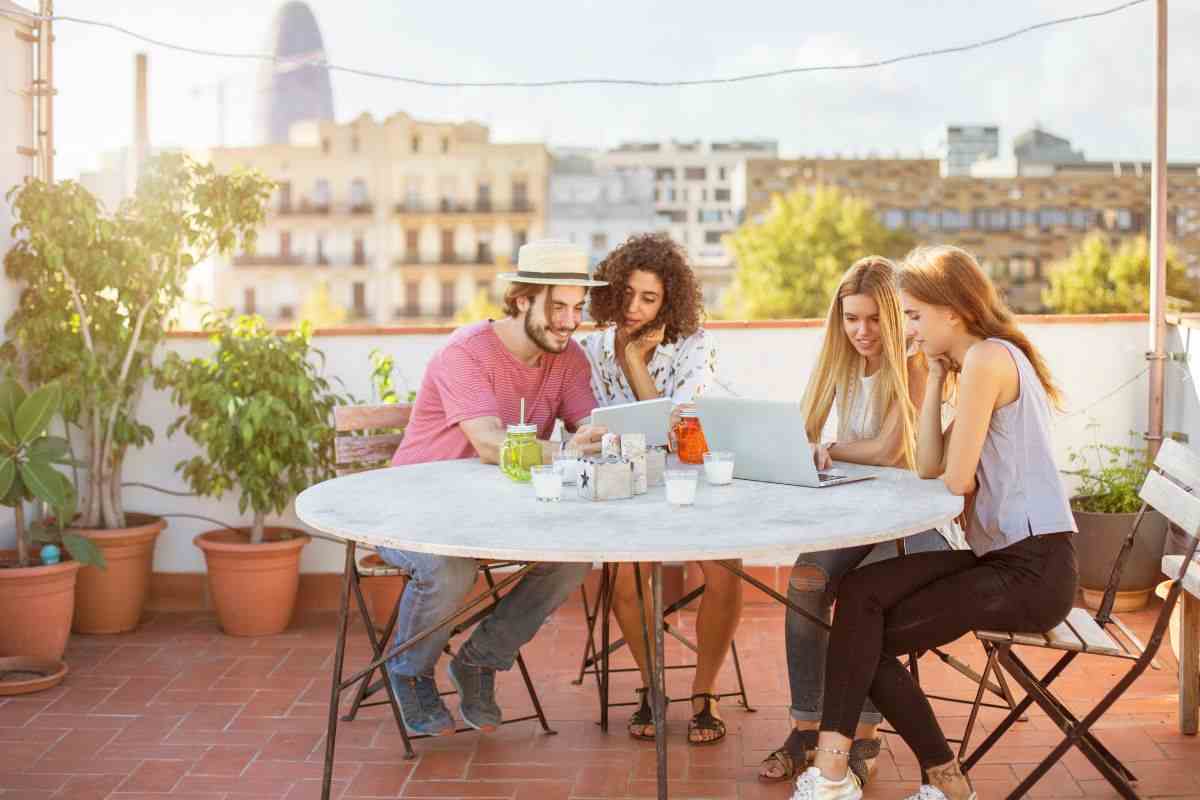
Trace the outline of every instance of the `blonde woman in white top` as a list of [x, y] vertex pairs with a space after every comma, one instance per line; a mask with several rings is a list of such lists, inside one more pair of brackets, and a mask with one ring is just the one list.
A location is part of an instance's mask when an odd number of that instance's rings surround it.
[[[700, 290], [682, 249], [664, 234], [646, 234], [632, 237], [602, 260], [594, 277], [609, 284], [591, 292], [589, 312], [599, 329], [584, 339], [583, 345], [592, 367], [592, 389], [600, 406], [669, 397], [677, 404], [690, 403], [714, 381], [716, 355], [715, 340], [701, 328], [703, 313]], [[742, 581], [714, 562], [699, 562], [693, 566], [702, 571], [706, 587], [696, 619], [698, 653], [692, 687], [693, 714], [688, 727], [688, 743], [709, 744], [724, 737], [727, 729], [720, 717], [714, 686], [741, 617]], [[628, 732], [635, 738], [654, 739], [655, 731], [645, 689], [649, 684], [649, 663], [644, 642], [633, 565], [619, 567], [612, 608], [643, 679], [639, 706], [628, 722]], [[648, 579], [649, 569], [642, 566], [642, 578]], [[643, 586], [643, 597], [649, 598], [649, 586]]]
[[[809, 441], [819, 442], [836, 408], [836, 438], [815, 448], [814, 456], [820, 468], [827, 468], [832, 460], [881, 466], [914, 468], [915, 410], [922, 403], [926, 371], [923, 356], [909, 354], [895, 281], [896, 267], [886, 258], [871, 255], [856, 262], [843, 277], [829, 311], [824, 342], [804, 395], [803, 408]], [[783, 746], [763, 760], [759, 775], [764, 781], [789, 781], [805, 769], [815, 747], [821, 718], [828, 633], [790, 610], [786, 616], [786, 644], [790, 686], [792, 730]], [[797, 561], [789, 580], [788, 596], [792, 602], [826, 621], [832, 621], [832, 606], [839, 579], [863, 563], [896, 556], [894, 542], [802, 555]], [[868, 701], [860, 716], [850, 764], [864, 783], [879, 747], [875, 729], [883, 717]], [[944, 537], [932, 529], [906, 539], [906, 552], [950, 549]]]

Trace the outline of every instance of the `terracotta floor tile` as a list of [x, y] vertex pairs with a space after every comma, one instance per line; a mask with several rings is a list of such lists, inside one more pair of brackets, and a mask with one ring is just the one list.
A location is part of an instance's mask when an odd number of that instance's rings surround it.
[[168, 793], [172, 791], [183, 775], [187, 773], [190, 761], [145, 760], [120, 786], [121, 791], [149, 793], [153, 792]]
[[[34, 697], [0, 700], [0, 749], [26, 762], [22, 772], [0, 773], [0, 800], [23, 795], [60, 800], [98, 800], [119, 785], [111, 800], [277, 798], [299, 800], [319, 797], [335, 614], [301, 613], [283, 636], [239, 640], [219, 634], [211, 614], [155, 612], [132, 636], [73, 637], [68, 654], [73, 670], [62, 686]], [[339, 725], [334, 797], [472, 797], [535, 800], [653, 795], [656, 770], [653, 744], [633, 741], [623, 731], [630, 707], [611, 709], [609, 734], [599, 730], [594, 678], [574, 687], [585, 630], [577, 601], [566, 604], [523, 651], [557, 736], [544, 736], [535, 722], [518, 723], [486, 736], [474, 732], [413, 743], [419, 758], [404, 761], [401, 738], [386, 708], [364, 709], [356, 722]], [[737, 638], [749, 695], [758, 713], [745, 713], [730, 697], [721, 704], [730, 735], [717, 746], [696, 748], [685, 745], [687, 704], [672, 704], [668, 729], [672, 796], [737, 797], [743, 800], [787, 800], [791, 784], [763, 784], [756, 779], [758, 763], [786, 737], [788, 692], [780, 610], [767, 606], [748, 605]], [[1138, 790], [1148, 798], [1200, 796], [1194, 765], [1200, 757], [1200, 739], [1178, 735], [1172, 673], [1150, 670], [1097, 725], [1097, 736], [1143, 778]], [[982, 800], [1003, 796], [1062, 736], [1046, 715], [1032, 708], [1030, 722], [1018, 723], [971, 773]], [[913, 794], [919, 774], [914, 755], [898, 737], [888, 735], [875, 777], [865, 791], [866, 800], [899, 800]], [[1070, 752], [1031, 793], [1038, 797], [1112, 796], [1108, 786], [1078, 752]], [[1059, 682], [1073, 709], [1084, 712], [1107, 690], [1117, 672], [1080, 657]], [[940, 694], [969, 694], [969, 683], [930, 657], [921, 663], [924, 684]], [[524, 714], [531, 704], [516, 670], [498, 676], [498, 699], [509, 714]], [[967, 707], [936, 701], [941, 726], [951, 736], [964, 729]], [[977, 667], [983, 660], [978, 644], [967, 636], [945, 650]], [[640, 680], [632, 673], [613, 674], [612, 698], [629, 699]], [[349, 665], [367, 663], [366, 639], [357, 628], [350, 641]], [[687, 695], [691, 674], [681, 669], [668, 675], [671, 695]], [[1143, 638], [1155, 611], [1123, 616]], [[1003, 711], [983, 710], [978, 737], [1003, 719]], [[695, 613], [684, 612], [674, 622], [685, 635], [694, 635]], [[1054, 660], [1031, 651], [1026, 659], [1040, 673]], [[691, 655], [672, 642], [667, 659], [692, 661]], [[718, 681], [723, 690], [735, 685], [728, 665]], [[437, 677], [449, 689], [442, 658]], [[613, 664], [632, 663], [623, 651]], [[446, 700], [455, 713], [457, 698]]]

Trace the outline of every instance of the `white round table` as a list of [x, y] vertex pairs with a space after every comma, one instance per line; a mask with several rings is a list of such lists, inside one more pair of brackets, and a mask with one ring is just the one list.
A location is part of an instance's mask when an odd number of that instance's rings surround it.
[[[440, 555], [522, 562], [650, 562], [654, 629], [650, 649], [661, 654], [663, 645], [661, 582], [661, 562], [776, 558], [898, 539], [951, 522], [963, 510], [962, 498], [950, 494], [939, 480], [921, 480], [908, 471], [843, 464], [837, 466], [850, 476], [871, 475], [871, 480], [818, 489], [738, 480], [727, 486], [708, 486], [701, 467], [694, 506], [669, 506], [662, 486], [629, 500], [593, 501], [579, 498], [575, 487], [565, 486], [559, 503], [538, 503], [532, 485], [513, 483], [496, 468], [473, 459], [436, 462], [368, 471], [330, 480], [307, 489], [295, 499], [298, 519], [316, 530], [347, 541], [347, 570], [353, 569], [351, 542]], [[656, 656], [652, 687], [658, 757], [658, 796], [667, 798], [665, 699], [660, 658]], [[344, 688], [340, 651], [335, 662], [324, 787], [329, 787], [339, 694]], [[343, 620], [350, 591], [348, 579], [343, 594]]]
[[947, 523], [962, 511], [962, 499], [951, 495], [939, 480], [921, 480], [908, 471], [838, 464], [849, 475], [873, 475], [873, 480], [819, 489], [738, 480], [727, 486], [709, 486], [700, 472], [694, 507], [670, 507], [661, 486], [630, 500], [596, 502], [580, 499], [574, 486], [564, 486], [561, 503], [537, 503], [532, 485], [511, 482], [496, 467], [473, 460], [455, 460], [373, 470], [322, 482], [301, 493], [294, 504], [299, 519], [316, 530], [359, 543], [442, 555], [522, 561], [585, 562], [650, 562], [764, 558], [893, 540]]

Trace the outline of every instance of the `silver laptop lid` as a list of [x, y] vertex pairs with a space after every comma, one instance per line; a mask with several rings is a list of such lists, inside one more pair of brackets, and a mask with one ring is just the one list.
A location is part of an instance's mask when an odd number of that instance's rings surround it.
[[696, 401], [697, 410], [709, 449], [732, 451], [735, 455], [735, 478], [813, 487], [822, 485], [813, 461], [799, 403], [701, 396]]

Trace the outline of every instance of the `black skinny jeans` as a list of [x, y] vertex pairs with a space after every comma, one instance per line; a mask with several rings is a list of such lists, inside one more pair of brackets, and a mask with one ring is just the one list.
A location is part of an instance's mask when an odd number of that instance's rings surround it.
[[955, 758], [924, 694], [897, 656], [950, 643], [973, 630], [985, 629], [1035, 633], [1046, 632], [1065, 619], [1075, 600], [1078, 576], [1072, 533], [1056, 533], [1031, 537], [980, 558], [970, 551], [919, 553], [862, 567], [846, 576], [839, 587], [835, 618], [828, 648], [822, 730], [833, 731], [852, 739], [867, 695], [910, 747], [924, 768], [946, 763]]

